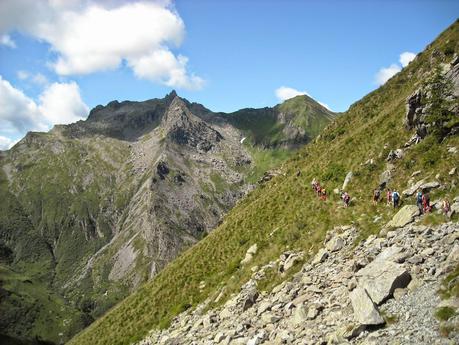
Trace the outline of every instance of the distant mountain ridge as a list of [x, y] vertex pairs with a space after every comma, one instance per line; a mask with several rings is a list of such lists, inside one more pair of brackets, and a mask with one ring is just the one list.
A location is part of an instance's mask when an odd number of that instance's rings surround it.
[[296, 107], [284, 112], [271, 108], [242, 110], [232, 114], [214, 113], [197, 103], [191, 103], [172, 92], [161, 99], [153, 99], [142, 102], [116, 101], [92, 109], [87, 120], [67, 125], [57, 125], [48, 133], [30, 132], [10, 150], [1, 152], [0, 159], [0, 272], [3, 278], [0, 287], [7, 298], [1, 300], [0, 333], [17, 338], [34, 338], [62, 342], [87, 325], [143, 282], [159, 273], [164, 266], [186, 248], [203, 238], [220, 222], [222, 218], [254, 185], [263, 172], [288, 158], [297, 147], [311, 140], [319, 128], [325, 126], [335, 115], [308, 98], [300, 97], [284, 103], [304, 103], [304, 109], [296, 114]]

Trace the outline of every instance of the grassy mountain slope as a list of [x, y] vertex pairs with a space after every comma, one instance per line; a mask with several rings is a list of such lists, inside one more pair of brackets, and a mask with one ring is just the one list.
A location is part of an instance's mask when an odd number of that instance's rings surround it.
[[[151, 328], [166, 326], [175, 315], [211, 297], [215, 298], [224, 286], [226, 298], [248, 280], [252, 273], [249, 267], [241, 267], [240, 263], [250, 245], [257, 243], [259, 250], [251, 265], [262, 265], [276, 258], [286, 249], [299, 249], [308, 253], [306, 259], [314, 254], [322, 244], [326, 231], [337, 225], [353, 223], [360, 231], [361, 238], [377, 232], [397, 211], [382, 204], [373, 206], [371, 202], [372, 192], [380, 183], [380, 176], [387, 167], [386, 158], [390, 151], [402, 147], [414, 132], [405, 130], [404, 117], [407, 97], [422, 85], [439, 63], [451, 61], [453, 54], [459, 52], [459, 22], [456, 22], [400, 73], [395, 76], [383, 86], [363, 98], [326, 128], [317, 140], [299, 151], [294, 157], [282, 166], [282, 174], [256, 189], [231, 210], [218, 228], [203, 240], [185, 252], [172, 262], [158, 275], [73, 339], [68, 344], [128, 344], [141, 339]], [[404, 158], [394, 161], [390, 187], [402, 191], [411, 184], [410, 177], [414, 171], [421, 170], [419, 178], [433, 179], [438, 173], [440, 181], [448, 187], [431, 192], [432, 201], [445, 195], [451, 198], [459, 193], [457, 181], [447, 173], [459, 164], [457, 156], [448, 152], [447, 146], [459, 147], [459, 136], [448, 136], [440, 143], [432, 136], [428, 136], [420, 143], [405, 150]], [[346, 209], [341, 207], [339, 196], [332, 193], [326, 203], [317, 199], [309, 186], [312, 178], [318, 178], [329, 192], [341, 186], [347, 171], [353, 171], [354, 176], [347, 189], [352, 198], [352, 206]], [[258, 288], [267, 289], [283, 278], [274, 273]], [[432, 223], [444, 221], [443, 216], [432, 214], [422, 219]], [[205, 288], [199, 289], [201, 282], [205, 282]], [[402, 203], [415, 203], [408, 199]]]
[[[293, 152], [291, 147], [265, 147], [249, 141], [242, 144], [240, 139], [246, 134], [231, 124], [228, 117], [221, 118], [198, 104], [192, 104], [172, 92], [164, 98], [140, 102], [110, 102], [106, 107], [98, 106], [92, 110], [87, 120], [64, 126], [57, 126], [48, 133], [30, 133], [9, 151], [0, 152], [0, 292], [0, 329], [0, 334], [21, 338], [36, 338], [61, 343], [94, 320], [139, 285], [155, 275], [184, 249], [197, 242], [215, 227], [219, 220], [266, 170], [286, 159]], [[318, 113], [312, 122], [300, 124], [305, 128], [321, 126], [328, 122]], [[284, 143], [311, 139], [283, 133]], [[265, 122], [266, 113], [252, 119], [254, 128]]]

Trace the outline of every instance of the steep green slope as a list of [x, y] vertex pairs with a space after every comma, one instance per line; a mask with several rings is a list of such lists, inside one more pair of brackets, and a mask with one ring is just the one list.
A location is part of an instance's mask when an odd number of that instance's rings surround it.
[[[224, 285], [226, 298], [240, 287], [252, 274], [250, 267], [240, 266], [240, 262], [250, 245], [257, 242], [259, 250], [251, 265], [262, 265], [278, 257], [286, 248], [303, 250], [311, 256], [321, 247], [326, 231], [337, 225], [353, 224], [359, 229], [362, 238], [374, 233], [393, 216], [396, 211], [382, 204], [372, 205], [371, 200], [373, 189], [380, 185], [381, 174], [388, 168], [386, 158], [391, 150], [401, 148], [414, 132], [405, 130], [406, 99], [429, 79], [438, 64], [451, 61], [455, 52], [459, 52], [459, 22], [456, 22], [400, 73], [395, 76], [383, 86], [365, 97], [327, 127], [314, 143], [304, 148], [282, 167], [282, 173], [251, 193], [232, 210], [218, 228], [167, 266], [161, 273], [72, 340], [68, 344], [128, 344], [141, 339], [151, 328], [166, 326], [176, 314], [194, 306], [211, 296], [215, 298]], [[389, 186], [400, 191], [411, 185], [410, 177], [415, 171], [420, 170], [419, 178], [434, 178], [438, 173], [438, 179], [447, 187], [430, 193], [432, 200], [445, 196], [452, 198], [459, 192], [455, 179], [447, 173], [459, 164], [458, 157], [448, 151], [447, 146], [459, 147], [459, 136], [451, 135], [439, 142], [435, 136], [429, 135], [418, 144], [406, 149], [404, 157], [391, 163], [392, 175]], [[348, 171], [353, 171], [354, 177], [347, 188], [353, 200], [350, 208], [341, 207], [339, 196], [332, 194], [327, 201], [317, 200], [310, 188], [312, 178], [318, 178], [329, 191], [340, 188]], [[261, 289], [269, 288], [280, 279], [287, 279], [274, 274], [265, 281]], [[444, 220], [442, 215], [432, 214], [424, 218], [423, 222], [440, 222]], [[404, 203], [414, 203], [408, 199]]]

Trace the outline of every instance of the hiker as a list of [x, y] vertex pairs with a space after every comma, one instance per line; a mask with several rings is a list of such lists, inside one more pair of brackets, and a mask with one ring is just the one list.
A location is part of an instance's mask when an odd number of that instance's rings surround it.
[[314, 191], [316, 191], [317, 180], [314, 178], [311, 183], [311, 186]]
[[446, 217], [450, 218], [450, 213], [451, 209], [449, 201], [445, 198], [442, 203], [442, 207], [443, 213], [444, 213]]
[[347, 192], [343, 192], [341, 198], [342, 196], [342, 199], [344, 203], [344, 207], [347, 208], [349, 206], [350, 202], [350, 196]]
[[396, 208], [399, 206], [399, 202], [400, 196], [398, 192], [397, 191], [393, 191], [392, 195], [393, 207]]
[[381, 191], [379, 189], [375, 189], [373, 195], [373, 205], [375, 205], [379, 202], [380, 198]]
[[387, 189], [386, 196], [387, 204], [389, 207], [392, 203], [392, 192], [388, 187]]
[[416, 204], [421, 214], [423, 213], [423, 194], [421, 190], [419, 189], [417, 194], [416, 197]]
[[320, 196], [321, 200], [324, 200], [324, 202], [327, 198], [327, 194], [325, 188], [322, 188], [320, 192]]
[[426, 213], [430, 212], [431, 209], [430, 204], [430, 196], [428, 192], [426, 193], [424, 193], [422, 197], [422, 202], [424, 213]]

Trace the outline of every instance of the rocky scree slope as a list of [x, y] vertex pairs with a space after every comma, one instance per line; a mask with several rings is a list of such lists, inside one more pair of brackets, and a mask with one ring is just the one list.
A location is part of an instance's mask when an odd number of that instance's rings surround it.
[[[310, 263], [324, 243], [327, 232], [337, 227], [350, 225], [355, 231], [346, 240], [346, 245], [358, 245], [373, 235], [377, 236], [376, 242], [381, 242], [381, 248], [394, 246], [386, 236], [395, 227], [413, 235], [419, 232], [403, 228], [417, 217], [411, 207], [416, 204], [411, 191], [421, 186], [428, 191], [436, 206], [445, 197], [451, 201], [459, 195], [457, 175], [459, 140], [456, 129], [458, 124], [457, 81], [459, 42], [459, 23], [455, 22], [406, 67], [383, 86], [363, 98], [325, 128], [318, 138], [302, 149], [280, 168], [278, 175], [251, 192], [228, 213], [221, 225], [204, 239], [183, 253], [154, 278], [73, 339], [69, 344], [131, 344], [142, 340], [150, 332], [171, 337], [171, 344], [189, 341], [184, 337], [192, 328], [209, 342], [246, 340], [249, 344], [266, 343], [279, 322], [289, 330], [281, 310], [273, 309], [281, 314], [268, 313], [263, 321], [255, 319], [235, 333], [220, 334], [218, 317], [205, 323], [203, 333], [189, 323], [178, 325], [171, 320], [184, 311], [196, 322], [200, 319], [198, 306], [205, 306], [202, 315], [213, 309], [216, 316], [222, 306], [243, 291], [251, 290], [246, 316], [258, 311], [259, 295], [266, 296], [283, 281], [289, 281], [294, 295], [305, 288], [295, 278], [305, 262]], [[446, 236], [456, 232], [457, 211], [452, 217], [453, 224], [440, 228], [447, 218], [436, 211], [416, 219], [422, 232], [430, 229], [443, 232]], [[313, 294], [321, 295], [323, 284], [335, 284], [329, 295], [341, 285], [341, 304], [347, 308], [333, 307], [344, 316], [337, 322], [330, 314], [330, 323], [343, 324], [352, 318], [348, 296], [342, 288], [348, 288], [331, 278], [318, 281]], [[371, 201], [374, 188], [387, 187], [398, 190], [402, 196], [401, 214], [384, 203], [373, 205]], [[410, 99], [419, 89], [426, 92], [419, 111], [423, 118], [413, 127], [406, 126], [411, 110]], [[282, 256], [302, 252], [290, 260], [289, 267], [266, 269], [261, 279], [253, 280], [252, 275]], [[356, 306], [371, 307], [375, 303], [391, 306], [390, 294], [374, 301], [363, 293], [364, 285], [359, 286]], [[315, 177], [330, 192], [327, 201], [318, 200], [309, 185]], [[402, 270], [401, 281], [413, 280], [417, 275], [413, 263], [396, 262]], [[427, 269], [441, 270], [442, 257], [450, 256], [446, 244], [439, 257], [428, 261]], [[343, 208], [339, 195], [340, 189], [346, 189], [352, 197], [350, 208]], [[309, 307], [319, 298], [304, 301], [303, 313], [309, 314]], [[379, 324], [384, 317], [370, 309], [370, 316]], [[435, 276], [431, 271], [432, 284], [441, 284], [444, 275]], [[435, 285], [422, 296], [423, 302], [435, 294]], [[316, 336], [324, 336], [336, 329], [326, 328]], [[426, 305], [422, 312], [431, 315], [430, 306]], [[350, 262], [341, 261], [345, 273]], [[259, 332], [265, 333], [257, 340], [252, 339]], [[425, 133], [417, 133], [418, 126], [426, 129]], [[319, 315], [321, 306], [310, 312]], [[417, 236], [419, 241], [428, 241], [425, 237]], [[258, 303], [255, 309], [249, 309], [252, 303]], [[432, 320], [432, 332], [438, 332]], [[420, 245], [412, 250], [426, 250]], [[454, 290], [457, 280], [448, 287]], [[153, 330], [166, 329], [163, 334]], [[239, 320], [235, 314], [229, 320]], [[327, 318], [328, 310], [320, 318]], [[370, 243], [362, 249], [370, 249]], [[434, 89], [442, 92], [428, 92]]]
[[[140, 102], [111, 102], [106, 107], [98, 106], [91, 111], [87, 120], [64, 126], [56, 126], [48, 133], [30, 133], [9, 151], [0, 152], [0, 294], [0, 334], [21, 338], [35, 338], [61, 343], [87, 325], [140, 284], [155, 275], [183, 250], [207, 235], [218, 223], [222, 217], [252, 186], [262, 171], [288, 156], [292, 147], [311, 138], [305, 134], [301, 137], [282, 132], [287, 125], [273, 120], [269, 110], [263, 110], [243, 129], [238, 128], [231, 114], [215, 114], [199, 104], [191, 103], [172, 92], [164, 98]], [[249, 140], [241, 144], [242, 137], [251, 137], [252, 130], [264, 125], [266, 141], [274, 131], [282, 139], [283, 146], [272, 144], [266, 149]], [[314, 118], [299, 132], [322, 126], [327, 121], [315, 124], [316, 108], [297, 116]], [[309, 104], [314, 101], [304, 98], [303, 102]]]

